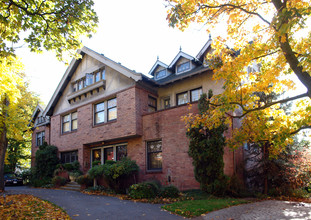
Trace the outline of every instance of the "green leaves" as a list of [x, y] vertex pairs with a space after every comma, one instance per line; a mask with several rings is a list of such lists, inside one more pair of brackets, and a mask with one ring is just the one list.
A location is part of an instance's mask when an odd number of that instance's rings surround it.
[[22, 1], [12, 0], [5, 0], [0, 3], [0, 31], [0, 56], [13, 55], [14, 53], [14, 46], [7, 46], [19, 42], [20, 38], [25, 42], [26, 42], [31, 51], [38, 52], [44, 50], [51, 50], [55, 52], [58, 59], [62, 60], [65, 52], [73, 54], [81, 45], [80, 37], [84, 36], [91, 37], [91, 33], [94, 32], [97, 26], [98, 18], [93, 8], [92, 7], [94, 4], [92, 0], [64, 0], [58, 1], [50, 0], [46, 1], [38, 0], [26, 0]]

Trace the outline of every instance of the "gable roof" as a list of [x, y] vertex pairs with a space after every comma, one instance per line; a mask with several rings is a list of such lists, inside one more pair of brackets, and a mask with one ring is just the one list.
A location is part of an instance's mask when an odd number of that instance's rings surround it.
[[196, 59], [200, 60], [202, 62], [204, 59], [204, 57], [203, 57], [206, 51], [211, 47], [212, 41], [211, 36], [209, 39], [202, 48], [199, 52], [196, 57]]
[[[80, 63], [81, 63], [82, 59], [77, 59], [73, 58], [70, 64], [64, 74], [54, 93], [47, 106], [43, 114], [44, 116], [49, 115], [47, 116], [51, 116], [53, 113], [54, 108], [62, 95], [63, 92], [67, 86], [71, 79], [76, 69]], [[142, 76], [142, 74], [136, 72], [131, 70], [116, 62], [106, 57], [102, 54], [100, 54], [86, 47], [84, 47], [80, 50], [78, 50], [78, 53], [82, 55], [82, 57], [87, 54], [88, 55], [117, 71], [129, 78], [131, 78], [136, 81], [137, 81], [141, 80]]]
[[190, 55], [183, 52], [184, 51], [179, 51], [179, 52], [176, 56], [171, 63], [168, 68], [170, 68], [170, 69], [174, 67], [177, 61], [182, 57], [183, 57], [192, 61], [193, 60], [195, 60], [195, 58]]
[[161, 66], [167, 69], [168, 67], [169, 66], [159, 60], [157, 60], [151, 69], [148, 74], [154, 76], [154, 71], [158, 68], [156, 67]]

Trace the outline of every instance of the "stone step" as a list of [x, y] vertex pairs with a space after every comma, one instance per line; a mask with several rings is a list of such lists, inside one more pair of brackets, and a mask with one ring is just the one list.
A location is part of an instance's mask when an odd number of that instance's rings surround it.
[[75, 182], [70, 182], [68, 183], [64, 186], [63, 186], [59, 188], [65, 190], [80, 191], [80, 185]]

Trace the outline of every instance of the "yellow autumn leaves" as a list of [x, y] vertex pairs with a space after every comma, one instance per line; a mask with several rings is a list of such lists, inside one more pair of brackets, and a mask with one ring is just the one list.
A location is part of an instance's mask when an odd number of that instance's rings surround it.
[[63, 220], [67, 220], [71, 219], [65, 212], [48, 201], [44, 201], [38, 198], [31, 195], [7, 195], [4, 201], [4, 196], [0, 196], [0, 213], [1, 219], [7, 219], [5, 220], [14, 219], [44, 219]]

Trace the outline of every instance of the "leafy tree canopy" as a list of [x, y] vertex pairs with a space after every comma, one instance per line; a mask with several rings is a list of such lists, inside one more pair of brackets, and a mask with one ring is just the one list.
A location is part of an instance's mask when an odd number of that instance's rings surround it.
[[[197, 124], [204, 122], [206, 126], [210, 128], [219, 126], [222, 118], [226, 118], [227, 122], [230, 126], [234, 118], [241, 119], [242, 126], [234, 131], [231, 139], [227, 139], [229, 145], [236, 148], [245, 142], [269, 142], [271, 147], [269, 151], [272, 155], [276, 155], [288, 144], [292, 142], [291, 137], [303, 129], [311, 128], [311, 56], [310, 52], [311, 40], [311, 33], [307, 23], [310, 19], [311, 9], [309, 0], [270, 0], [266, 1], [256, 0], [230, 0], [226, 1], [218, 0], [167, 0], [169, 9], [167, 18], [171, 26], [183, 30], [193, 23], [205, 24], [210, 33], [222, 22], [227, 21], [227, 35], [213, 39], [212, 46], [213, 50], [206, 58], [206, 62], [214, 71], [213, 78], [223, 84], [223, 93], [212, 97], [210, 103], [216, 107], [207, 114], [200, 116], [191, 116], [187, 119]], [[307, 89], [307, 93], [284, 99], [266, 99], [271, 94], [281, 94], [296, 87], [291, 78], [295, 74]], [[295, 100], [291, 113], [287, 114], [281, 107], [281, 103], [286, 103]], [[232, 47], [227, 47], [228, 42]]]
[[63, 60], [63, 53], [68, 51], [75, 52], [81, 45], [80, 39], [84, 35], [90, 37], [92, 32], [94, 32], [97, 26], [98, 18], [92, 7], [94, 4], [92, 0], [19, 0], [2, 0], [0, 3], [0, 57], [2, 57], [14, 54], [15, 50], [14, 46], [22, 40], [27, 44], [31, 51], [39, 52], [43, 50], [43, 49], [55, 51], [58, 58]]

